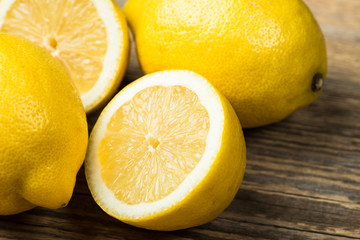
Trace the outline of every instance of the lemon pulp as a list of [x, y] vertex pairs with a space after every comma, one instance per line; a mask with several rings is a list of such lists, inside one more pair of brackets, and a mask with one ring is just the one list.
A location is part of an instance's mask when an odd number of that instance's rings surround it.
[[122, 105], [111, 118], [104, 137], [99, 146], [99, 160], [101, 167], [101, 176], [105, 184], [114, 194], [116, 198], [130, 205], [134, 204], [154, 202], [165, 197], [175, 190], [199, 162], [204, 152], [210, 125], [209, 116], [207, 111], [193, 91], [183, 86], [176, 85], [174, 86], [157, 86], [149, 87], [140, 91], [131, 99]]

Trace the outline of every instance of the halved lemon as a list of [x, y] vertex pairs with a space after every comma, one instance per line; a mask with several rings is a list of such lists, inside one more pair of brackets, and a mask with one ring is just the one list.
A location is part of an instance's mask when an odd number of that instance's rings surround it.
[[115, 96], [102, 112], [91, 134], [85, 167], [87, 181], [93, 197], [100, 207], [110, 215], [122, 221], [135, 226], [156, 230], [173, 230], [187, 228], [206, 223], [219, 215], [232, 201], [240, 186], [245, 170], [246, 155], [245, 143], [240, 123], [231, 105], [205, 78], [193, 72], [182, 70], [169, 70], [144, 76], [127, 86]]
[[0, 0], [0, 31], [17, 35], [24, 37], [47, 49], [54, 57], [58, 58], [68, 71], [79, 91], [86, 112], [91, 112], [109, 100], [118, 88], [127, 66], [129, 53], [129, 40], [127, 23], [119, 7], [111, 0], [27, 0]]

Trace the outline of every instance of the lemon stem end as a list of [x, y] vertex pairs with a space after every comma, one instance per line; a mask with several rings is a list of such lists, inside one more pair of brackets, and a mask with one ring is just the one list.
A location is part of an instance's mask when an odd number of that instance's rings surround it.
[[321, 90], [322, 89], [324, 80], [322, 75], [321, 73], [317, 73], [313, 76], [312, 83], [311, 87], [313, 92], [316, 92]]

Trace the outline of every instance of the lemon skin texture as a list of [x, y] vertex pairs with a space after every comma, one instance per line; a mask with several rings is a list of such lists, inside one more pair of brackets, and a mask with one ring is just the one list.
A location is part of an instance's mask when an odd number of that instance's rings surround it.
[[39, 206], [55, 209], [66, 206], [72, 195], [77, 173], [84, 160], [87, 146], [88, 136], [86, 117], [78, 92], [61, 63], [40, 47], [23, 38], [4, 34], [0, 34], [0, 215], [6, 215], [15, 214]]
[[247, 1], [219, 0], [130, 0], [125, 4], [124, 11], [135, 36], [136, 46], [139, 62], [145, 74], [161, 70], [172, 69], [189, 69], [202, 75], [224, 94], [234, 107], [243, 127], [247, 128], [261, 126], [276, 122], [281, 120], [301, 107], [308, 105], [317, 99], [321, 92], [321, 84], [326, 75], [327, 68], [326, 51], [324, 37], [319, 26], [307, 6], [300, 0], [261, 0]]

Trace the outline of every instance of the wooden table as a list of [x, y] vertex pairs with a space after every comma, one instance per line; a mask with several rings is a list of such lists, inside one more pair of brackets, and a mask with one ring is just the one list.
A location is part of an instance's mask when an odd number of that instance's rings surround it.
[[[243, 183], [232, 204], [217, 218], [209, 223], [199, 227], [175, 232], [157, 232], [140, 229], [126, 225], [104, 213], [94, 202], [87, 187], [83, 167], [79, 172], [73, 198], [66, 208], [55, 210], [37, 208], [17, 215], [0, 217], [0, 239], [164, 239], [315, 239], [360, 239], [360, 13], [360, 0], [305, 0], [318, 20], [326, 37], [328, 53], [328, 74], [322, 96], [312, 105], [300, 110], [281, 122], [269, 126], [245, 131], [247, 146], [247, 169]], [[128, 83], [142, 75], [133, 50], [130, 64], [124, 82]], [[89, 116], [89, 125], [91, 129], [99, 113]], [[117, 1], [123, 7], [124, 0]]]

